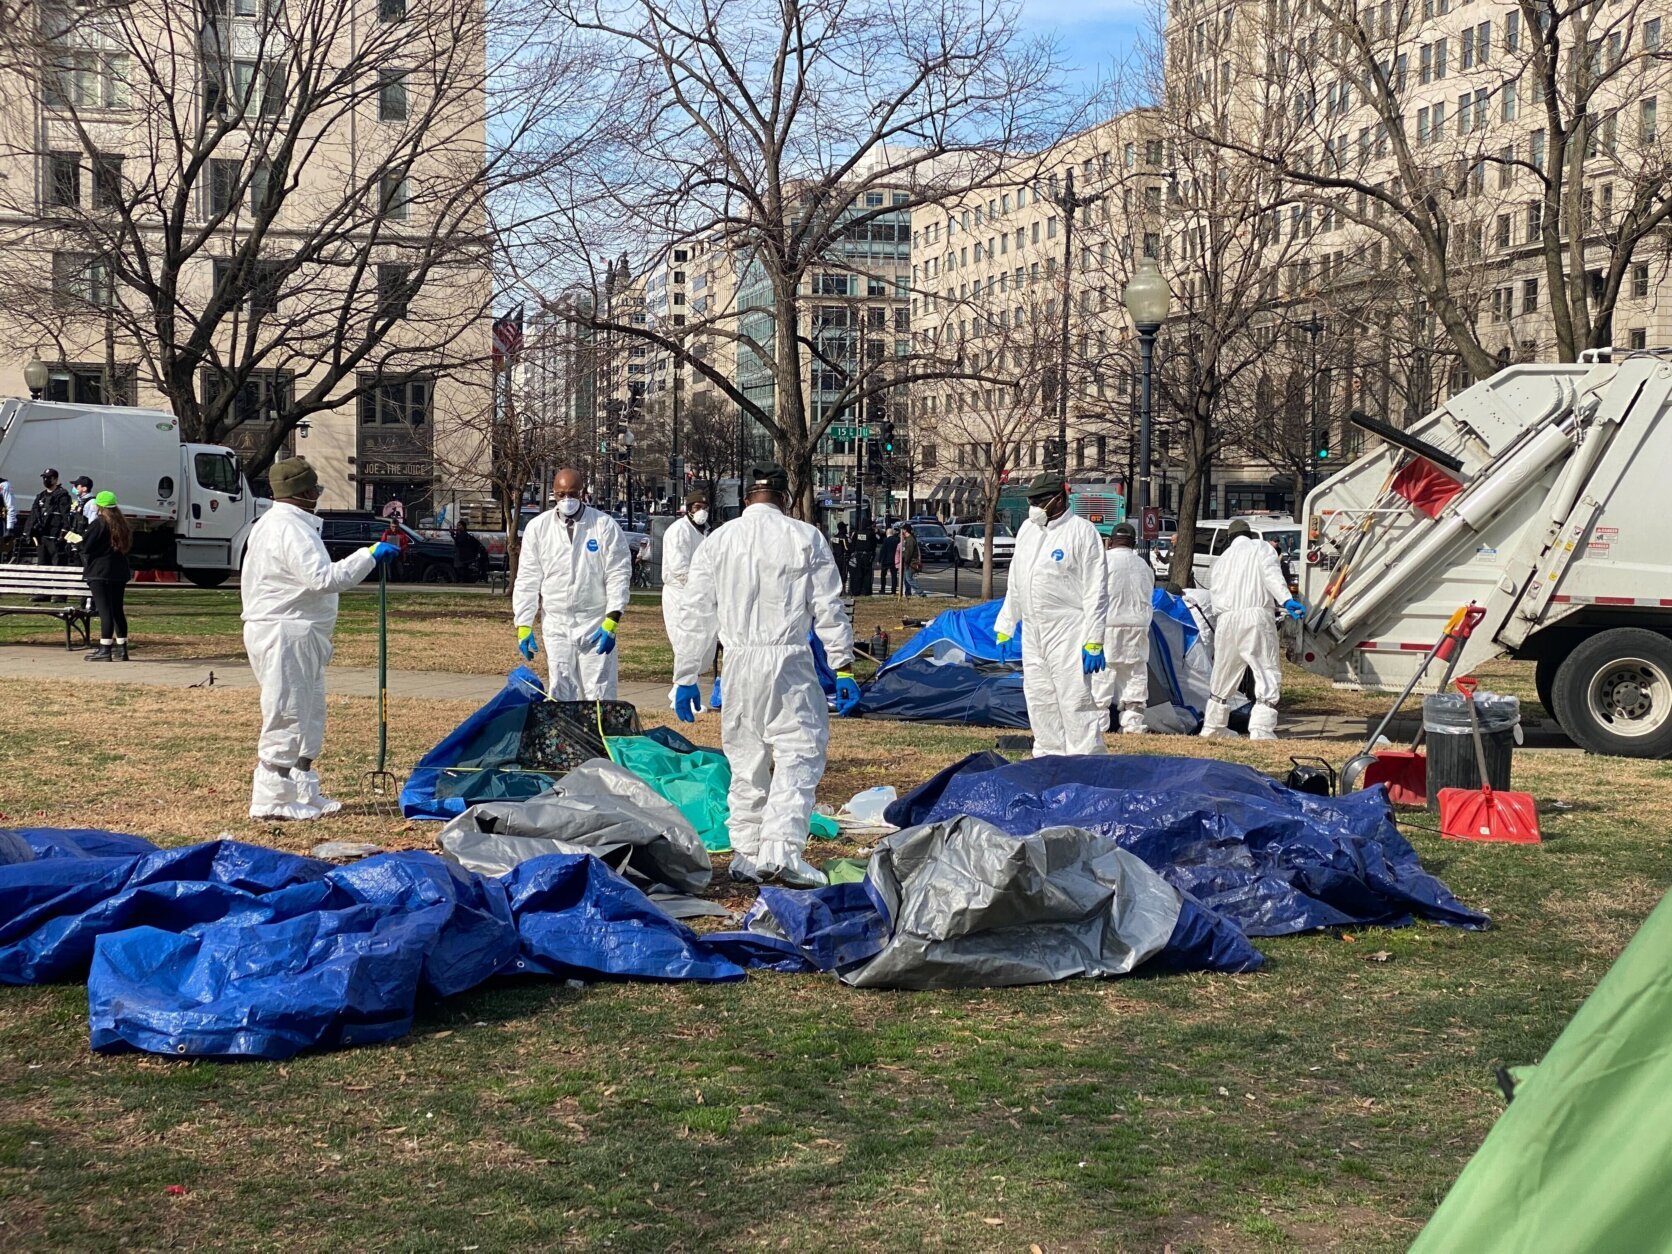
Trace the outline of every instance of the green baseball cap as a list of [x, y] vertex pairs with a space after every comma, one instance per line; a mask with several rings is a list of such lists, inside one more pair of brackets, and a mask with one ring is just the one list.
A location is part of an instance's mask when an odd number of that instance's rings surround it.
[[101, 490], [94, 498], [96, 506], [100, 508], [111, 508], [117, 505], [117, 498], [113, 491]]

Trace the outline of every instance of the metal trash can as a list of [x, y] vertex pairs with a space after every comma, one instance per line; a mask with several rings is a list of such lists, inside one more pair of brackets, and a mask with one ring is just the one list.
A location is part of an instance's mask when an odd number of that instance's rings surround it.
[[[1443, 788], [1480, 789], [1481, 783], [1465, 696], [1456, 692], [1426, 696], [1423, 702], [1423, 723], [1427, 753], [1427, 809], [1436, 812], [1438, 792]], [[1519, 701], [1514, 697], [1477, 691], [1475, 699], [1488, 780], [1494, 790], [1506, 791], [1510, 788], [1513, 749], [1520, 737]]]

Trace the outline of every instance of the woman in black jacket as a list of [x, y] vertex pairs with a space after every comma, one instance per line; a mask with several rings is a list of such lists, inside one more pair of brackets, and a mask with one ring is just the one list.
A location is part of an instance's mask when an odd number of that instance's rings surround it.
[[125, 588], [132, 574], [127, 556], [132, 544], [132, 527], [119, 507], [114, 492], [100, 491], [95, 498], [97, 513], [84, 532], [80, 544], [85, 579], [91, 592], [100, 620], [101, 637], [98, 649], [86, 655], [86, 661], [128, 661], [128, 625], [124, 610]]

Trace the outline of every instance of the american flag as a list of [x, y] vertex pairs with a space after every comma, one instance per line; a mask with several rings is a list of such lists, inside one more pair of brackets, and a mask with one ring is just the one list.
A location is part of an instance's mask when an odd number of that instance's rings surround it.
[[495, 320], [492, 325], [492, 350], [495, 366], [502, 366], [508, 358], [515, 356], [521, 349], [524, 339], [523, 327], [524, 315], [524, 304], [519, 304], [516, 308]]

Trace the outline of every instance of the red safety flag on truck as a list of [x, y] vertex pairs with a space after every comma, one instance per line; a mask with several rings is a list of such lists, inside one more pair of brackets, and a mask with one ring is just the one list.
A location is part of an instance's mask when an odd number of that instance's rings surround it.
[[1436, 518], [1450, 500], [1462, 491], [1463, 485], [1431, 462], [1419, 456], [1412, 459], [1400, 472], [1391, 484], [1392, 491], [1430, 519]]

